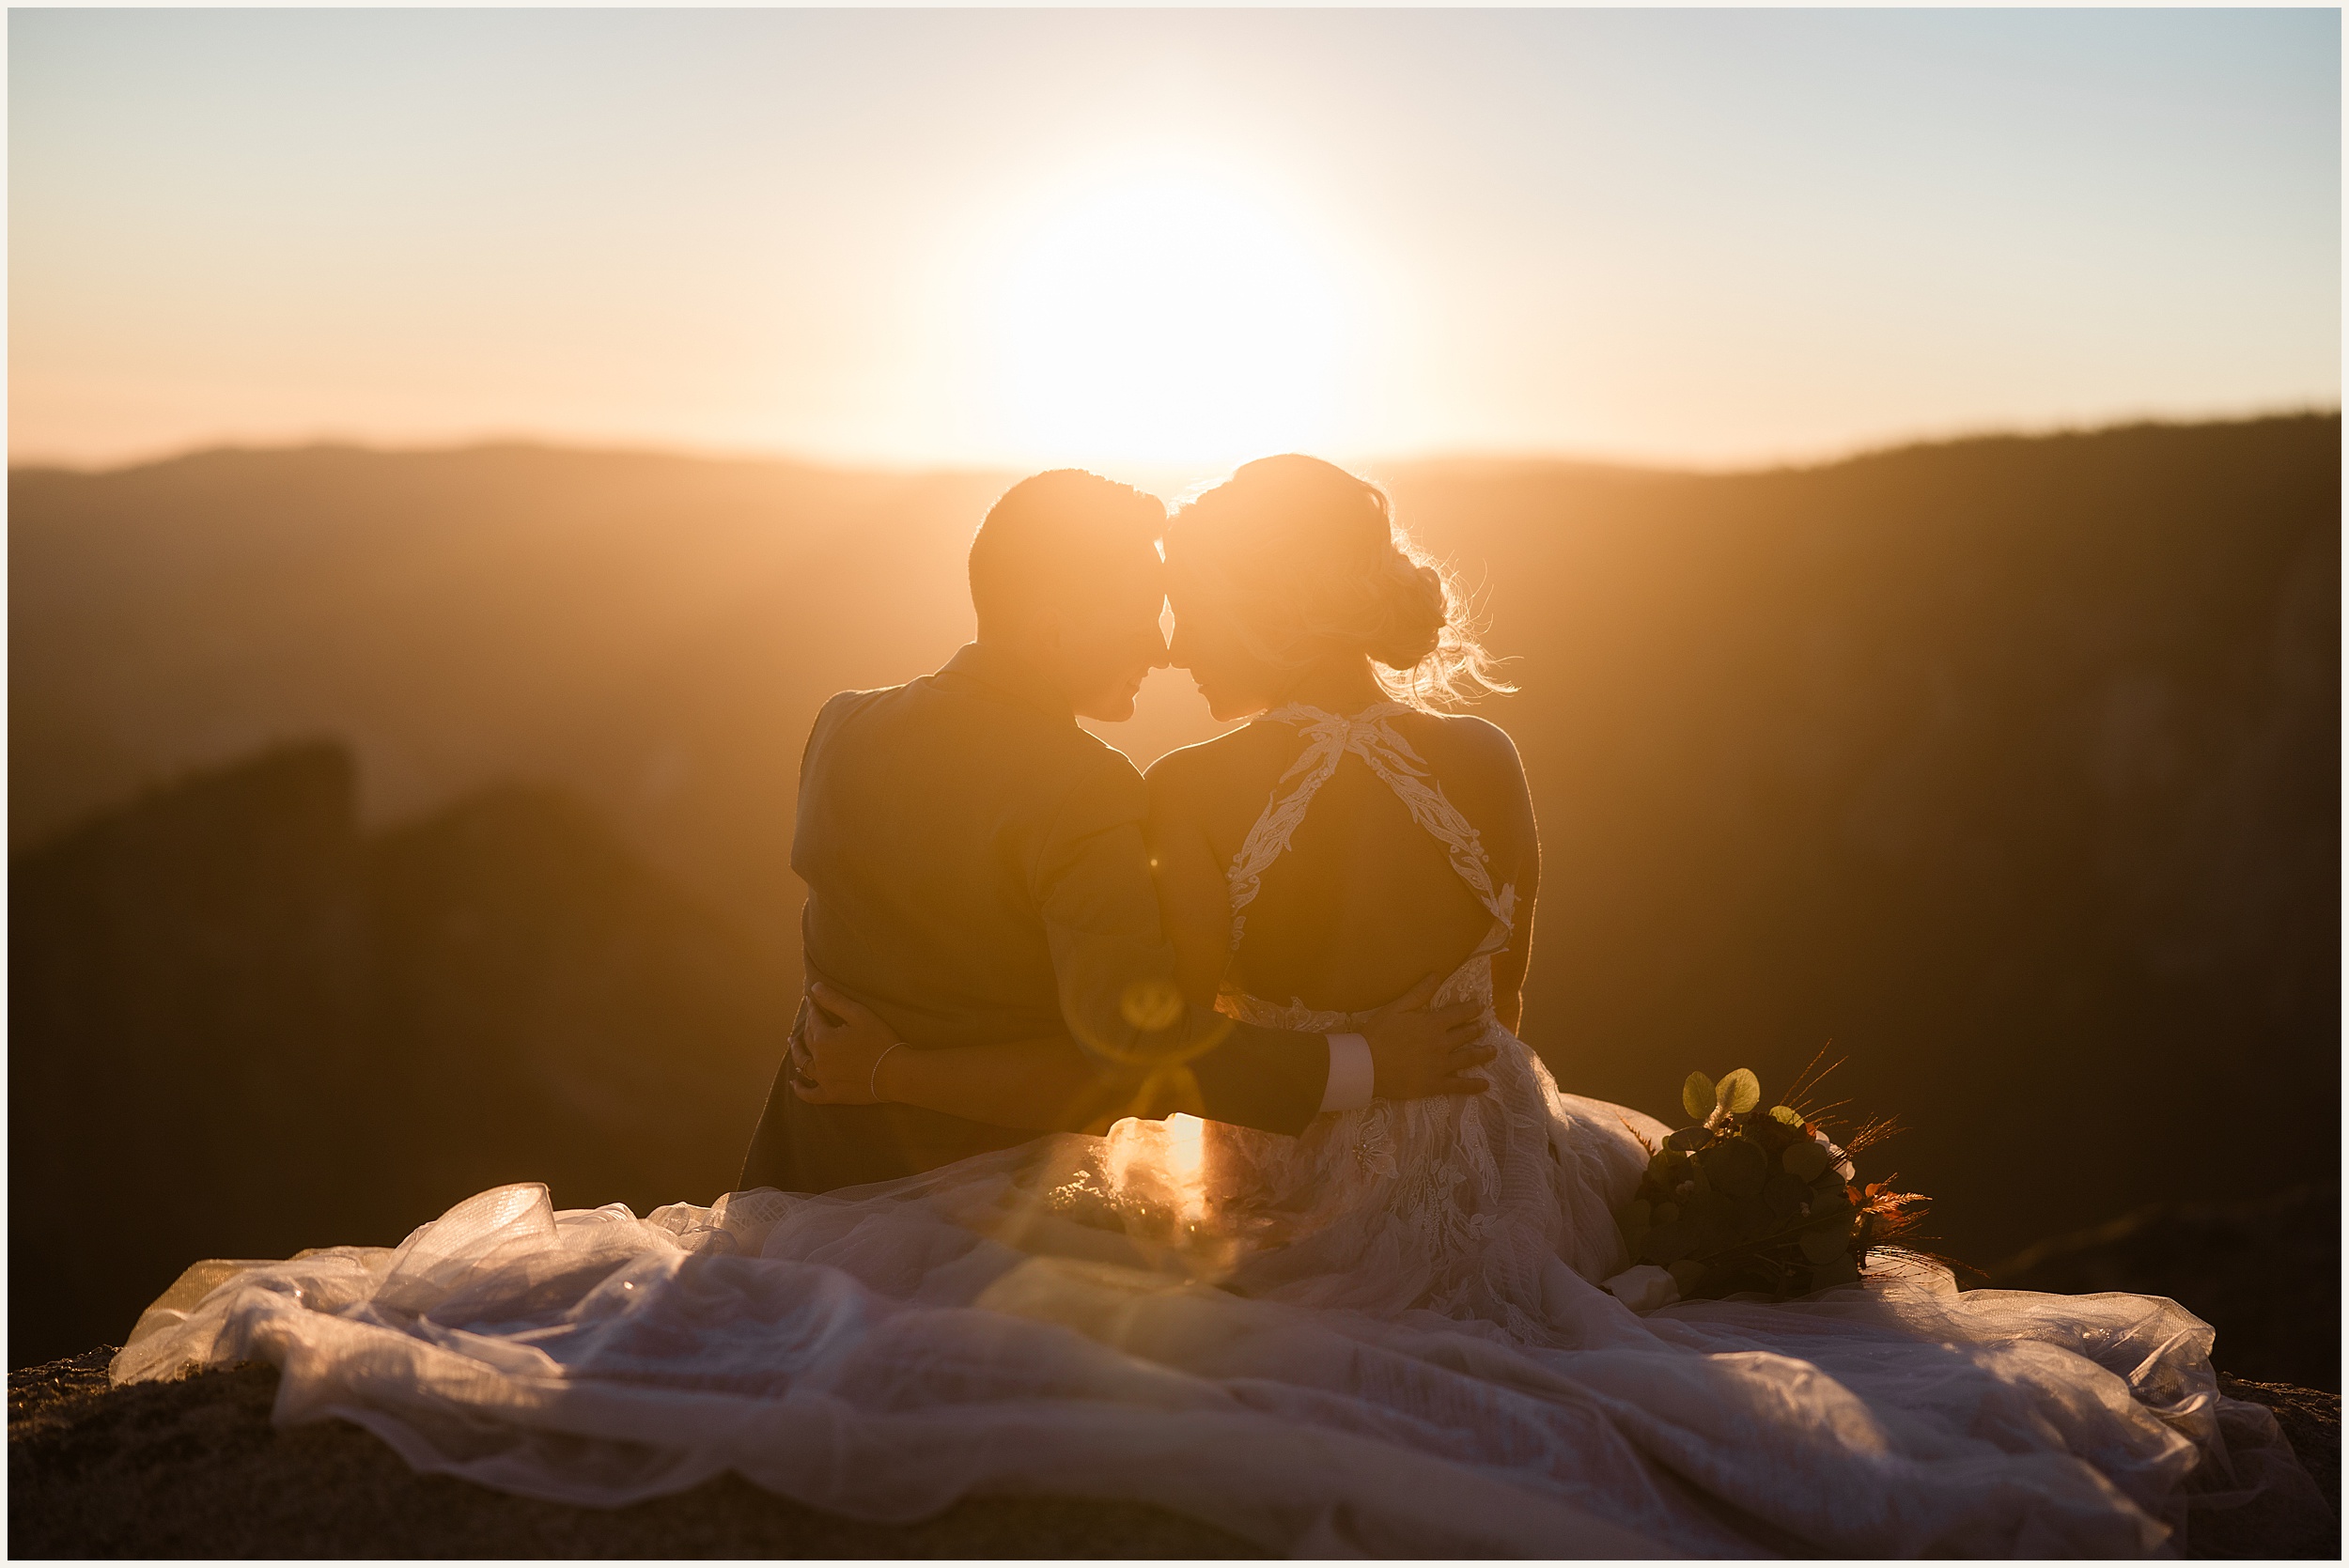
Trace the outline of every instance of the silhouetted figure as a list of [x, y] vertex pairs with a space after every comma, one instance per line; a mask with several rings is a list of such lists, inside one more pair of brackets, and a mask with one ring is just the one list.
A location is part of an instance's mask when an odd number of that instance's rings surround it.
[[[1165, 588], [1154, 541], [1165, 517], [1157, 500], [1090, 474], [1057, 470], [1018, 484], [989, 512], [971, 547], [970, 582], [979, 637], [938, 673], [898, 688], [838, 694], [817, 716], [802, 762], [792, 863], [809, 890], [802, 920], [807, 973], [868, 1003], [909, 1049], [945, 1052], [928, 1064], [949, 1075], [934, 1103], [815, 1103], [794, 1091], [789, 1062], [779, 1071], [739, 1185], [810, 1192], [901, 1176], [1093, 1120], [1142, 1079], [1137, 1064], [1179, 1060], [1196, 1079], [1196, 1110], [1225, 1122], [1292, 1134], [1328, 1106], [1332, 1049], [1356, 1053], [1355, 1104], [1368, 1097], [1372, 1076], [1394, 1097], [1447, 1087], [1452, 1034], [1474, 1035], [1474, 1009], [1390, 1010], [1331, 1048], [1320, 1035], [1235, 1022], [1180, 995], [1145, 847], [1143, 781], [1126, 756], [1081, 729], [1075, 719], [1127, 720], [1143, 679], [1169, 659], [1159, 625]], [[1033, 1048], [978, 1058], [954, 1048], [1018, 1043]]]

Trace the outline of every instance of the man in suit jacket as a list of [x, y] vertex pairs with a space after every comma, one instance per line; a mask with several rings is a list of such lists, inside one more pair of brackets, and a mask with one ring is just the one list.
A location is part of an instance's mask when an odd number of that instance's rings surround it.
[[[1077, 718], [1125, 721], [1149, 671], [1169, 662], [1159, 619], [1164, 598], [1155, 540], [1165, 516], [1158, 500], [1089, 474], [1056, 470], [1016, 485], [989, 513], [972, 547], [969, 573], [979, 634], [939, 672], [896, 688], [839, 693], [817, 715], [803, 756], [791, 863], [809, 890], [801, 922], [807, 973], [864, 1002], [910, 1049], [985, 1045], [1065, 1033], [1094, 1053], [1108, 1079], [1131, 1062], [1187, 1058], [1207, 1117], [1293, 1135], [1315, 1114], [1416, 1089], [1456, 1039], [1461, 1020], [1417, 1006], [1390, 1007], [1360, 1035], [1323, 1036], [1260, 1028], [1149, 999], [1178, 999], [1143, 841], [1144, 783], [1129, 760], [1079, 727]], [[746, 1158], [739, 1185], [817, 1192], [913, 1173], [1037, 1134], [903, 1104], [815, 1104], [794, 1094], [786, 1057]]]

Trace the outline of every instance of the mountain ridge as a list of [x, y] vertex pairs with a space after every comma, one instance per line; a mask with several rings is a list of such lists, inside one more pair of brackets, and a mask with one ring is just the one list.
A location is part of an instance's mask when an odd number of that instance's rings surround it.
[[[1866, 441], [1815, 455], [1722, 462], [1618, 458], [1568, 451], [1441, 449], [1361, 458], [1354, 465], [1365, 473], [1478, 469], [1604, 472], [1671, 476], [1737, 478], [1778, 473], [1814, 473], [1905, 453], [1998, 443], [2058, 442], [2123, 432], [2244, 427], [2296, 420], [2338, 421], [2341, 411], [2338, 406], [2294, 404], [2270, 409], [2206, 416], [2150, 414], [2054, 422], [2039, 427], [1983, 426]], [[330, 437], [303, 440], [209, 442], [134, 458], [86, 462], [37, 458], [9, 461], [9, 474], [101, 477], [163, 469], [200, 460], [324, 453], [392, 458], [429, 458], [488, 453], [535, 453], [592, 458], [640, 458], [717, 466], [777, 468], [799, 473], [904, 477], [984, 475], [1010, 480], [1035, 470], [1016, 464], [975, 462], [882, 462], [825, 458], [785, 452], [706, 450], [660, 442], [490, 435], [441, 442], [401, 442]], [[1095, 467], [1126, 470], [1136, 465], [1113, 463]]]

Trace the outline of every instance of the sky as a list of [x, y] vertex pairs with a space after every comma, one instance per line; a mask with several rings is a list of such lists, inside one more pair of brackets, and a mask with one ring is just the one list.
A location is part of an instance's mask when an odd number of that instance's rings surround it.
[[10, 459], [116, 463], [208, 444], [350, 440], [397, 446], [515, 438], [786, 455], [856, 465], [1224, 464], [1285, 448], [1367, 458], [1456, 453], [1553, 454], [1716, 468], [1805, 459], [1919, 437], [2339, 405], [2341, 359], [2341, 35], [2338, 10], [833, 11], [12, 10], [8, 18]]

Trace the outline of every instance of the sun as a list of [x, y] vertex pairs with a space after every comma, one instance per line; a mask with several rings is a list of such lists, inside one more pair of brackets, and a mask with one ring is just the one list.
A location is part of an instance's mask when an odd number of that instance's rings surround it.
[[1085, 181], [1045, 205], [1014, 239], [1000, 276], [990, 368], [997, 420], [1009, 445], [1040, 460], [1119, 459], [1222, 466], [1268, 452], [1322, 445], [1337, 432], [1347, 380], [1356, 305], [1342, 261], [1271, 194], [1227, 171], [1160, 162], [1128, 166]]

